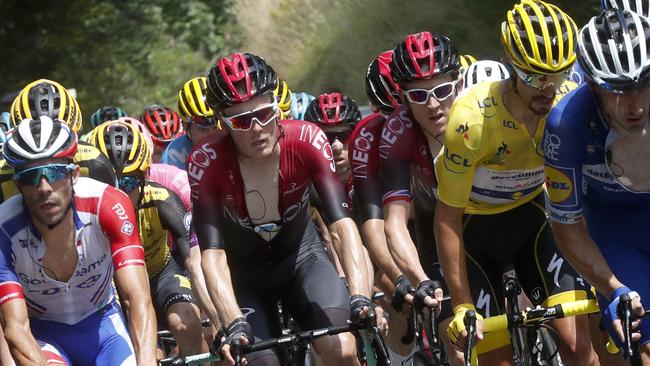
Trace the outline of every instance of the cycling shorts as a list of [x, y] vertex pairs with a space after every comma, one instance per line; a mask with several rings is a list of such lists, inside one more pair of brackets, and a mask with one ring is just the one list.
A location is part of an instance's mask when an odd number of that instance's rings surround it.
[[157, 316], [159, 328], [167, 328], [166, 314], [171, 306], [177, 303], [188, 303], [195, 304], [190, 281], [186, 274], [182, 261], [178, 255], [172, 255], [170, 259], [162, 271], [150, 280], [150, 286], [154, 308]]
[[[504, 310], [502, 306], [505, 295], [503, 289], [503, 274], [506, 267], [513, 266], [522, 288], [534, 305], [551, 306], [565, 302], [586, 299], [590, 287], [588, 283], [580, 277], [561, 254], [556, 245], [551, 228], [546, 218], [543, 193], [532, 200], [520, 206], [501, 213], [488, 215], [465, 215], [463, 234], [467, 259], [467, 270], [471, 291], [477, 310], [485, 317], [501, 314]], [[486, 337], [479, 349], [485, 352], [507, 345], [510, 338], [504, 333], [495, 332]], [[494, 343], [489, 342], [491, 337]]]
[[[323, 243], [311, 221], [307, 226], [298, 251], [275, 264], [256, 264], [252, 265], [242, 262], [229, 261], [233, 285], [238, 303], [257, 340], [282, 336], [278, 312], [279, 300], [303, 330], [345, 325], [350, 317], [350, 304], [348, 292], [343, 281], [338, 275], [324, 249]], [[265, 357], [278, 357], [278, 350], [267, 350], [246, 355], [249, 362]]]
[[32, 333], [40, 346], [44, 356], [52, 364], [113, 366], [124, 365], [135, 365], [136, 361], [132, 344], [120, 309], [117, 304], [113, 302], [76, 324], [72, 325], [51, 321], [30, 318], [30, 322]]

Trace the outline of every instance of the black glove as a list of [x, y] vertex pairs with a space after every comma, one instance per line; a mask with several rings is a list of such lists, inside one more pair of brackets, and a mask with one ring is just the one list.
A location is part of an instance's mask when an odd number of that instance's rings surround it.
[[412, 285], [406, 276], [400, 275], [396, 281], [395, 286], [395, 290], [391, 299], [391, 304], [393, 308], [399, 312], [401, 312], [405, 303], [406, 303], [405, 297], [410, 293], [415, 291]]
[[[233, 345], [239, 346], [240, 337], [244, 337], [248, 340], [249, 344], [253, 344], [255, 340], [249, 323], [248, 323], [244, 317], [239, 317], [232, 322], [227, 326], [223, 332], [223, 335], [217, 334], [213, 343], [213, 353], [221, 350], [222, 346], [227, 344], [232, 346]], [[225, 336], [225, 340], [221, 341], [221, 336]]]
[[360, 316], [363, 310], [363, 308], [367, 306], [370, 309], [374, 309], [376, 306], [370, 299], [362, 295], [355, 294], [350, 297], [351, 320], [354, 324], [359, 325], [363, 325], [367, 319], [362, 319]]
[[427, 307], [424, 300], [427, 296], [435, 299], [434, 293], [436, 288], [441, 288], [441, 284], [437, 281], [429, 280], [424, 280], [419, 284], [414, 297], [414, 304], [416, 308], [420, 311]]

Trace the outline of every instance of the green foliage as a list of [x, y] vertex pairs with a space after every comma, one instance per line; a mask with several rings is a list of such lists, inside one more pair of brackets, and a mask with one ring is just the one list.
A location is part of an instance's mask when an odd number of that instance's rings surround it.
[[76, 88], [84, 117], [88, 118], [93, 111], [104, 105], [117, 105], [136, 117], [147, 106], [153, 103], [163, 104], [176, 108], [177, 93], [185, 80], [205, 73], [211, 61], [218, 55], [231, 50], [237, 43], [230, 43], [237, 26], [230, 24], [229, 1], [192, 0], [188, 1], [160, 0], [150, 1], [100, 0], [51, 1], [2, 1], [0, 13], [5, 14], [0, 30], [3, 60], [0, 64], [0, 91], [7, 92], [18, 89], [30, 81], [42, 77], [51, 78], [70, 88]]

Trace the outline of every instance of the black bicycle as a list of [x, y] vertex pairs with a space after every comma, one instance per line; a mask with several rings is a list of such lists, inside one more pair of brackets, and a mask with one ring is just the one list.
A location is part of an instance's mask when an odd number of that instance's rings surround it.
[[[390, 365], [390, 360], [387, 347], [379, 329], [375, 325], [375, 319], [374, 312], [371, 313], [364, 325], [353, 324], [349, 321], [347, 325], [341, 326], [337, 326], [288, 334], [280, 337], [261, 341], [250, 345], [238, 347], [233, 347], [233, 354], [235, 359], [236, 365], [240, 365], [244, 355], [254, 352], [277, 347], [289, 347], [304, 348], [315, 339], [325, 336], [329, 336], [347, 332], [352, 332], [362, 330], [367, 330], [372, 333], [375, 340], [376, 350], [379, 359], [385, 360], [384, 365]], [[196, 365], [211, 362], [217, 362], [222, 360], [221, 356], [210, 353], [205, 353], [197, 355], [173, 358], [167, 358], [159, 361], [161, 366]], [[286, 365], [299, 366], [304, 365], [305, 358], [294, 358], [291, 362]]]
[[[538, 327], [554, 319], [599, 312], [598, 306], [595, 300], [590, 299], [588, 300], [582, 300], [560, 304], [550, 307], [539, 307], [523, 311], [509, 313], [483, 319], [484, 333], [509, 329], [511, 332], [517, 328]], [[473, 351], [474, 341], [474, 337], [476, 333], [476, 315], [474, 311], [468, 311], [465, 316], [464, 322], [467, 329], [468, 335], [464, 350], [466, 366], [478, 365], [476, 355]]]

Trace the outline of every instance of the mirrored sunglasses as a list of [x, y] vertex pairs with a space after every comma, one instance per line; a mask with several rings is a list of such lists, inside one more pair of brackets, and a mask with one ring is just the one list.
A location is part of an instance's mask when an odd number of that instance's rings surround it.
[[251, 111], [249, 111], [232, 116], [222, 116], [223, 121], [230, 129], [240, 131], [247, 131], [252, 129], [255, 123], [257, 123], [263, 127], [267, 125], [272, 121], [278, 117], [278, 107], [276, 102], [267, 104], [258, 107]]
[[142, 184], [142, 177], [140, 176], [135, 175], [132, 175], [128, 176], [123, 176], [118, 179], [118, 185], [120, 189], [121, 190], [126, 193], [130, 193], [131, 192], [137, 188]]
[[51, 164], [33, 167], [14, 173], [14, 179], [21, 185], [26, 185], [39, 186], [42, 176], [49, 182], [47, 183], [53, 184], [69, 177], [75, 166], [76, 165], [71, 163], [69, 164]]
[[570, 74], [570, 71], [568, 71], [556, 74], [539, 74], [529, 73], [520, 69], [514, 66], [512, 67], [520, 80], [526, 85], [533, 88], [538, 90], [542, 90], [552, 86], [556, 88], [563, 84], [568, 78]]

